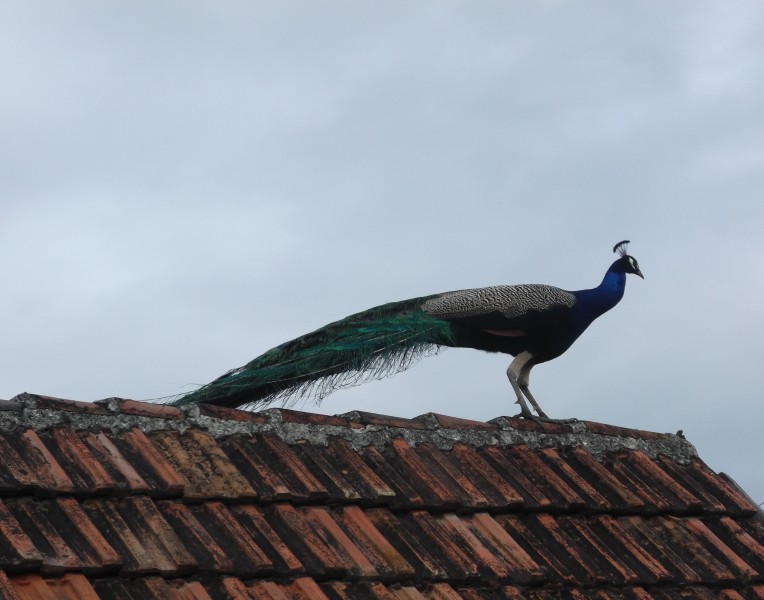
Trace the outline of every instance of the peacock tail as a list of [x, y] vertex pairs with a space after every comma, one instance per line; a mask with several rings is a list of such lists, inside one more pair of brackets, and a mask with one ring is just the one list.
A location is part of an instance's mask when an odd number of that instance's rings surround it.
[[350, 316], [273, 348], [242, 367], [231, 370], [217, 379], [174, 401], [176, 405], [201, 402], [233, 407], [245, 405], [254, 408], [275, 401], [293, 403], [305, 397], [318, 401], [335, 390], [360, 384], [368, 380], [387, 377], [406, 369], [425, 356], [437, 353], [442, 346], [454, 346], [452, 326], [446, 321], [423, 312], [420, 307], [433, 295], [382, 305]]

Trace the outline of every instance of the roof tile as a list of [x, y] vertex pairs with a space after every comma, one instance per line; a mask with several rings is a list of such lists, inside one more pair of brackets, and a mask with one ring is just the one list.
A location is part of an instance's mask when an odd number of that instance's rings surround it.
[[117, 409], [120, 413], [138, 416], [177, 420], [181, 419], [184, 416], [182, 410], [176, 407], [163, 404], [144, 402], [138, 402], [133, 400], [120, 398], [112, 398], [102, 402], [112, 403], [113, 402]]
[[0, 600], [21, 600], [16, 592], [12, 583], [4, 571], [0, 570]]
[[99, 600], [99, 596], [94, 589], [87, 578], [81, 574], [73, 573], [68, 573], [59, 578], [45, 578], [35, 575], [26, 575], [12, 578], [12, 583], [18, 600]]
[[710, 494], [717, 498], [731, 513], [746, 516], [750, 516], [758, 513], [758, 507], [727, 481], [723, 473], [717, 476], [699, 458], [695, 458], [690, 461], [688, 472], [698, 481], [700, 486]]
[[[492, 598], [635, 600], [686, 598], [764, 599], [764, 533], [752, 502], [732, 483], [694, 457], [694, 449], [680, 437], [590, 424], [543, 424], [504, 418], [485, 424], [430, 413], [412, 420], [358, 413], [338, 418], [277, 409], [261, 415], [201, 407], [169, 412], [114, 398], [102, 406], [26, 396], [15, 402], [26, 410], [3, 413], [0, 449], [0, 599], [76, 597], [202, 600], [222, 598], [447, 600]], [[34, 419], [44, 413], [44, 426]]]
[[626, 485], [620, 480], [587, 450], [577, 447], [566, 451], [562, 454], [570, 468], [575, 470], [579, 475], [597, 489], [608, 501], [607, 508], [617, 513], [622, 512], [632, 512], [637, 511], [645, 507], [645, 502]]
[[68, 427], [56, 427], [49, 433], [41, 434], [41, 438], [64, 471], [72, 482], [75, 492], [81, 495], [91, 495], [103, 493], [115, 487], [115, 482], [100, 462], [88, 448], [77, 433]]
[[42, 563], [42, 555], [35, 546], [27, 533], [9, 510], [5, 503], [0, 500], [0, 565], [6, 569], [12, 568], [17, 570], [24, 569], [37, 569]]
[[25, 399], [33, 401], [36, 408], [60, 411], [100, 415], [107, 415], [112, 413], [107, 408], [98, 404], [89, 402], [84, 402], [32, 394], [26, 394]]
[[409, 520], [402, 521], [387, 509], [374, 509], [364, 511], [365, 516], [371, 521], [374, 526], [414, 570], [419, 576], [429, 580], [444, 580], [448, 574], [447, 565], [424, 546], [424, 542], [416, 533], [416, 526]]
[[489, 464], [473, 447], [463, 443], [455, 443], [450, 453], [451, 459], [456, 461], [462, 474], [475, 484], [489, 500], [489, 506], [496, 509], [503, 509], [520, 506], [523, 502], [523, 496]]
[[19, 451], [21, 442], [18, 434], [11, 434], [5, 435], [0, 433], [0, 492], [13, 494], [23, 492], [33, 488], [37, 485], [38, 479], [35, 471], [29, 467]]
[[184, 433], [162, 431], [151, 433], [150, 438], [163, 455], [168, 458], [175, 469], [185, 479], [184, 497], [190, 501], [206, 499], [243, 500], [255, 498], [256, 492], [243, 477], [210, 434], [198, 429], [191, 429]]
[[[292, 540], [291, 549], [305, 567], [306, 571], [323, 578], [343, 576], [353, 569], [357, 574], [360, 568], [352, 564], [352, 560], [338, 548], [338, 542], [326, 530], [322, 523], [310, 518], [290, 504], [284, 503], [277, 503], [270, 507], [266, 512], [280, 538]], [[368, 569], [370, 565], [363, 565]]]
[[36, 475], [35, 487], [37, 492], [42, 495], [53, 495], [59, 493], [72, 493], [75, 489], [73, 483], [59, 463], [58, 463], [37, 433], [31, 430], [26, 430], [21, 435], [21, 454], [30, 472]]
[[395, 497], [395, 491], [372, 469], [365, 463], [359, 453], [351, 449], [344, 440], [332, 439], [323, 453], [331, 460], [341, 475], [360, 495], [358, 502], [363, 505], [373, 505], [388, 502]]
[[90, 573], [113, 571], [119, 563], [119, 556], [84, 512], [79, 502], [72, 498], [60, 498], [52, 500], [36, 500], [28, 499], [8, 500], [6, 504], [18, 523], [27, 534], [42, 558], [41, 568], [44, 573], [62, 573], [66, 570], [75, 569]]
[[277, 575], [282, 576], [306, 572], [303, 566], [289, 547], [278, 535], [261, 509], [248, 504], [230, 506], [230, 511], [234, 514], [248, 535], [263, 552], [274, 566], [274, 570]]
[[697, 510], [703, 506], [702, 501], [682, 486], [652, 460], [642, 451], [637, 450], [627, 453], [622, 453], [614, 459], [614, 471], [629, 484], [654, 512], [671, 512], [675, 514], [683, 514], [691, 510]]
[[356, 506], [351, 506], [335, 510], [333, 516], [342, 527], [352, 541], [355, 547], [359, 548], [372, 564], [382, 580], [399, 579], [405, 579], [415, 576], [415, 570], [380, 532], [362, 509]]
[[522, 495], [524, 507], [531, 509], [549, 509], [553, 503], [546, 495], [526, 474], [520, 464], [515, 463], [511, 456], [506, 454], [506, 449], [493, 446], [481, 448], [479, 452], [500, 476]]
[[268, 423], [269, 419], [265, 414], [252, 412], [233, 408], [208, 404], [198, 404], [199, 414], [204, 417], [209, 417], [229, 421], [233, 421], [262, 424]]
[[393, 439], [389, 447], [383, 454], [393, 468], [399, 472], [424, 501], [427, 507], [442, 509], [459, 506], [463, 500], [471, 501], [461, 496], [456, 488], [455, 483], [432, 458], [432, 454], [425, 450], [419, 451], [402, 438]]
[[197, 564], [168, 523], [151, 500], [144, 496], [137, 496], [116, 500], [112, 499], [108, 500], [103, 499], [86, 501], [85, 506], [89, 516], [107, 536], [120, 556], [121, 573], [127, 576], [136, 576], [149, 574], [178, 575], [196, 570]]
[[393, 464], [388, 462], [387, 458], [378, 450], [374, 446], [370, 446], [362, 450], [363, 458], [372, 471], [378, 474], [383, 481], [394, 491], [394, 497], [390, 505], [398, 509], [406, 509], [416, 507], [421, 507], [425, 505], [425, 500], [420, 494], [407, 480], [399, 469]]
[[105, 433], [81, 432], [81, 438], [94, 457], [96, 457], [102, 469], [107, 473], [112, 485], [113, 491], [119, 493], [145, 493], [151, 490], [149, 486], [136, 470], [127, 458], [122, 454], [114, 443]]
[[109, 438], [122, 456], [128, 460], [140, 477], [149, 487], [149, 494], [153, 497], [177, 496], [183, 493], [187, 482], [176, 470], [166, 457], [140, 429], [134, 427], [127, 431]]

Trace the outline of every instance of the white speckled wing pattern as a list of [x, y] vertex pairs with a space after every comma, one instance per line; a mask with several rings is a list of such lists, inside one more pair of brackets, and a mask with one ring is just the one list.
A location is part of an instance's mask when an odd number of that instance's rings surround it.
[[572, 294], [553, 286], [538, 284], [524, 284], [526, 285], [497, 286], [448, 292], [428, 300], [421, 306], [424, 312], [440, 318], [466, 318], [477, 317], [494, 312], [500, 312], [508, 319], [519, 317], [530, 311], [544, 311], [556, 307], [573, 307], [577, 299]]

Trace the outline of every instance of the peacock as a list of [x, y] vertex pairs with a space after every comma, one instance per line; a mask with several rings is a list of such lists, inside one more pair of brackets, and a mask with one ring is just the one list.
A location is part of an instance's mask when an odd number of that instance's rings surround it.
[[[373, 378], [383, 378], [404, 370], [424, 356], [434, 354], [444, 347], [461, 347], [507, 354], [514, 356], [506, 372], [523, 417], [535, 420], [550, 420], [529, 391], [529, 375], [533, 366], [553, 359], [563, 354], [594, 320], [615, 306], [623, 296], [627, 274], [643, 275], [635, 258], [626, 253], [629, 240], [614, 245], [613, 252], [620, 256], [608, 269], [600, 285], [592, 289], [569, 291], [543, 284], [505, 285], [454, 291], [384, 304], [347, 317], [271, 349], [242, 367], [231, 370], [213, 381], [175, 400], [176, 405], [199, 402], [232, 407], [244, 406], [259, 408], [277, 400], [290, 402], [309, 397], [319, 401], [334, 390], [359, 384]], [[535, 416], [525, 400], [537, 411]]]

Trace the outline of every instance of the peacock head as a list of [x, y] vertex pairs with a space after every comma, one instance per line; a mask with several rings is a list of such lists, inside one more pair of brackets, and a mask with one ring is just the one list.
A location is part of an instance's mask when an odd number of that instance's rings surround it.
[[613, 266], [626, 273], [630, 273], [635, 274], [644, 279], [644, 277], [635, 258], [627, 254], [627, 247], [630, 242], [628, 240], [624, 240], [615, 245], [612, 252], [619, 254], [620, 258]]

